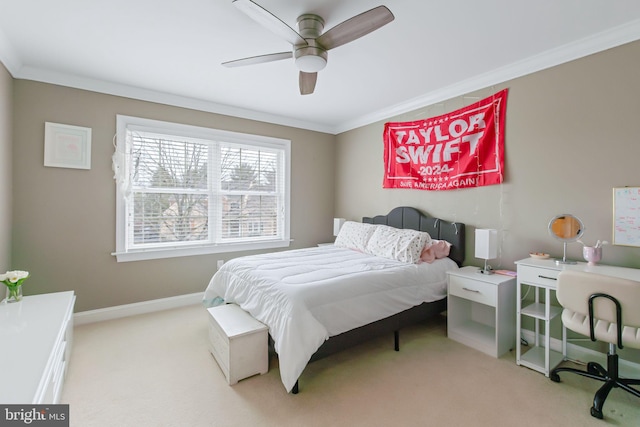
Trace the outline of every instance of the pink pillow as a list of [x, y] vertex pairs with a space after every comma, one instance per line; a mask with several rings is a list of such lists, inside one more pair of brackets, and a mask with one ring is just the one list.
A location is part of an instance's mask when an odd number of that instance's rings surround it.
[[421, 254], [420, 258], [422, 262], [432, 263], [435, 259], [439, 259], [444, 258], [448, 256], [450, 252], [451, 243], [444, 240], [432, 240], [430, 245], [425, 246]]

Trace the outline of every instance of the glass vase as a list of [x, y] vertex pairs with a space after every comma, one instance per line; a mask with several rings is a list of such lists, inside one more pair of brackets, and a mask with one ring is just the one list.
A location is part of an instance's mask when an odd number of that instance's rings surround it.
[[6, 286], [6, 297], [4, 301], [4, 303], [12, 303], [19, 302], [22, 300], [23, 296], [22, 289], [22, 285], [17, 285], [15, 286]]

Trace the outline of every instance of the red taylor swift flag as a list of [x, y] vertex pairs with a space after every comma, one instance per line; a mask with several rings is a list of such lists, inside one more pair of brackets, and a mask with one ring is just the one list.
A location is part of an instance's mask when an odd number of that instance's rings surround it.
[[383, 188], [399, 188], [433, 190], [445, 190], [475, 187], [498, 184], [503, 182], [504, 159], [504, 138], [506, 103], [508, 88], [462, 109], [440, 116], [418, 121], [386, 123], [383, 136], [384, 144], [384, 160], [385, 168]]

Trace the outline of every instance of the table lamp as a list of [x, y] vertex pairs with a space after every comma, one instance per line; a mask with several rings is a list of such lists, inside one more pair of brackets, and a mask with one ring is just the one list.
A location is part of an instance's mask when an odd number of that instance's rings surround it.
[[475, 229], [475, 258], [485, 259], [484, 269], [478, 271], [482, 274], [494, 274], [491, 268], [488, 264], [488, 260], [497, 258], [498, 247], [497, 230], [493, 229]]

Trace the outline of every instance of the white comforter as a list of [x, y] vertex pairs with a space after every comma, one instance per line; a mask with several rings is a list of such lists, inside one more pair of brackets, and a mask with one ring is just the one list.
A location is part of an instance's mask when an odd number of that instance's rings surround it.
[[211, 305], [220, 298], [229, 303], [234, 303], [268, 326], [278, 354], [281, 379], [287, 391], [291, 390], [313, 354], [329, 337], [387, 317], [422, 303], [439, 300], [446, 296], [446, 271], [457, 268], [456, 264], [448, 258], [437, 260], [433, 263], [409, 264], [332, 246], [320, 247], [271, 253], [237, 258], [226, 263], [211, 279], [204, 296], [205, 305]]

